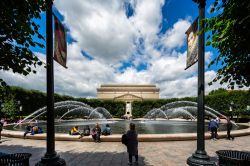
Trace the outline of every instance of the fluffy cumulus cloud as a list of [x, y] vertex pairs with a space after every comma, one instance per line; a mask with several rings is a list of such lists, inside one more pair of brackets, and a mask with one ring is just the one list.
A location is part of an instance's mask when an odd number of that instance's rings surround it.
[[[197, 96], [197, 64], [185, 71], [186, 62], [186, 52], [178, 52], [179, 48], [183, 46], [185, 42], [185, 31], [190, 26], [191, 20], [189, 17], [185, 18], [181, 18], [175, 23], [163, 34], [159, 35], [162, 18], [162, 7], [165, 1], [163, 0], [123, 0], [119, 1], [115, 0], [109, 0], [105, 1], [99, 0], [88, 1], [76, 0], [72, 1], [64, 0], [59, 0], [54, 3], [58, 10], [64, 17], [63, 23], [69, 28], [70, 35], [74, 38], [75, 42], [68, 44], [68, 51], [67, 70], [55, 62], [54, 67], [55, 92], [60, 94], [84, 97], [96, 97], [96, 89], [102, 84], [116, 83], [123, 84], [156, 84], [161, 90], [161, 97], [172, 97]], [[11, 72], [0, 71], [1, 77], [11, 85], [21, 86], [25, 88], [42, 90], [46, 91], [46, 71], [44, 67], [39, 67], [36, 74], [31, 74], [25, 77]], [[205, 73], [206, 82], [210, 81], [217, 74], [212, 70]], [[130, 2], [132, 13], [129, 17], [126, 14], [128, 9], [123, 5]], [[206, 93], [220, 86], [218, 83], [211, 86], [206, 86]], [[212, 53], [207, 51], [206, 56], [206, 63], [210, 60]], [[40, 53], [36, 53], [39, 58], [45, 61], [45, 55]], [[93, 58], [90, 59], [82, 55], [83, 51]], [[146, 67], [140, 68], [140, 64], [145, 64]], [[125, 62], [131, 64], [126, 66]]]
[[61, 0], [59, 1], [55, 1], [55, 5], [59, 11], [63, 14], [64, 18], [64, 23], [69, 27], [71, 35], [77, 42], [82, 49], [95, 58], [104, 63], [116, 63], [121, 60], [125, 60], [132, 52], [134, 48], [133, 42], [134, 43], [137, 32], [129, 19], [128, 20], [125, 13], [124, 4], [122, 1], [112, 0], [102, 1], [98, 0], [94, 1], [90, 1], [74, 0], [74, 2], [66, 0]]
[[173, 27], [168, 30], [167, 31], [163, 36], [162, 41], [165, 46], [170, 49], [183, 46], [185, 42], [185, 37], [186, 37], [185, 33], [188, 28], [191, 24], [190, 19], [188, 18], [184, 20], [182, 19], [178, 20], [173, 26]]

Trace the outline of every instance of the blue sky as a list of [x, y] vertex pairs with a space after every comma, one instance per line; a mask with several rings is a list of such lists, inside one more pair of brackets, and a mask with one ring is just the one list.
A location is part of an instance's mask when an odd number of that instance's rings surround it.
[[[123, 0], [119, 1], [115, 0], [110, 0], [104, 1], [98, 0], [88, 1], [74, 0], [70, 1], [66, 0], [56, 0], [54, 4], [53, 10], [56, 15], [62, 22], [68, 30], [67, 36], [68, 48], [68, 58], [67, 62], [68, 69], [65, 69], [55, 62], [55, 93], [84, 97], [96, 97], [96, 89], [102, 84], [155, 84], [161, 89], [160, 94], [162, 98], [192, 96], [196, 96], [197, 92], [197, 64], [185, 71], [186, 49], [186, 39], [185, 32], [192, 22], [198, 15], [198, 5], [191, 0]], [[38, 72], [36, 75], [32, 74], [27, 77], [7, 72], [2, 73], [9, 84], [20, 86], [31, 89], [46, 90], [46, 72], [44, 68], [37, 68]], [[216, 76], [216, 65], [208, 70], [207, 65], [212, 58], [216, 55], [216, 51], [210, 47], [206, 47], [206, 73], [205, 74], [206, 82], [210, 81]], [[41, 26], [40, 31], [45, 37], [45, 13], [41, 13], [41, 20], [35, 20]], [[32, 48], [39, 58], [45, 61], [45, 49], [36, 48]], [[212, 86], [206, 86], [206, 93], [221, 86], [217, 83]], [[208, 10], [210, 4], [206, 4], [206, 16], [210, 16]], [[35, 36], [33, 40], [38, 40]]]

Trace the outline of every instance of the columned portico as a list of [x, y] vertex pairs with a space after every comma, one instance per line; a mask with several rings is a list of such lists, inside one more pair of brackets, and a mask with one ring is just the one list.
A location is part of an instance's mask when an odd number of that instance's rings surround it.
[[125, 84], [109, 84], [107, 85], [101, 85], [101, 87], [99, 88], [97, 88], [97, 98], [103, 100], [108, 100], [123, 101], [126, 103], [125, 108], [125, 112], [124, 116], [128, 118], [130, 118], [132, 115], [132, 102], [134, 101], [138, 101], [154, 99], [159, 99], [159, 90], [161, 90], [155, 86], [157, 85], [145, 85]]

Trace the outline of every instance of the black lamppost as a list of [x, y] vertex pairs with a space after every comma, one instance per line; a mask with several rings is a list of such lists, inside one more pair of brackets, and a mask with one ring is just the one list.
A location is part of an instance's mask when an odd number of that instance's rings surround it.
[[42, 160], [35, 165], [40, 166], [65, 166], [66, 164], [65, 160], [61, 158], [57, 154], [55, 150], [55, 137], [54, 116], [54, 79], [53, 58], [53, 37], [52, 16], [52, 4], [53, 4], [52, 0], [46, 0], [47, 5], [46, 18], [46, 56], [47, 76], [47, 102], [46, 100], [47, 106], [47, 147], [45, 155], [40, 159]]
[[198, 39], [198, 104], [197, 125], [197, 148], [195, 152], [192, 156], [187, 159], [187, 164], [191, 166], [210, 166], [215, 164], [210, 160], [210, 159], [205, 150], [205, 135], [204, 131], [205, 126], [204, 117], [204, 92], [205, 88], [204, 83], [204, 56], [205, 48], [204, 44], [205, 40], [204, 31], [204, 24], [203, 20], [205, 17], [205, 6], [206, 0], [192, 0], [195, 2], [199, 4], [199, 21], [203, 22], [199, 25], [199, 32], [201, 32]]

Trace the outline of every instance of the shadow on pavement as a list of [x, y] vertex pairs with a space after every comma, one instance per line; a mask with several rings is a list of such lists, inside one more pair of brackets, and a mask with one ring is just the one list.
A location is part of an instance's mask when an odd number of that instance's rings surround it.
[[[62, 158], [66, 161], [67, 165], [68, 166], [120, 166], [127, 166], [128, 164], [128, 156], [127, 152], [86, 152], [77, 152], [77, 148], [79, 148], [78, 146], [74, 151], [70, 151], [62, 152], [57, 151], [61, 158]], [[30, 159], [30, 165], [32, 166], [36, 164], [36, 163], [40, 161], [41, 157], [43, 157], [46, 151], [46, 149], [44, 148], [32, 147], [32, 145], [28, 146], [24, 146], [8, 145], [0, 144], [0, 152], [5, 153], [31, 153], [32, 155]], [[150, 164], [146, 162], [144, 157], [139, 155], [139, 166], [151, 166]], [[135, 165], [134, 163], [132, 164]], [[133, 160], [134, 161], [134, 157]]]

